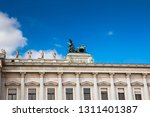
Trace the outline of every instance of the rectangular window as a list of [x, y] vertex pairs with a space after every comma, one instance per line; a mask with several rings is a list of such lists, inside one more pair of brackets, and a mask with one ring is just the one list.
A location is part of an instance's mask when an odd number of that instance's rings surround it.
[[66, 88], [66, 100], [73, 100], [73, 88]]
[[84, 96], [84, 100], [91, 100], [90, 88], [84, 88], [83, 90]]
[[8, 89], [8, 100], [16, 100], [17, 98], [17, 89], [15, 88], [11, 88], [13, 89]]
[[108, 93], [107, 88], [101, 88], [101, 100], [108, 100]]
[[135, 96], [135, 100], [142, 100], [141, 89], [139, 88], [135, 88], [134, 91]]
[[47, 91], [47, 99], [50, 100], [55, 100], [55, 88], [48, 88]]
[[121, 100], [125, 100], [125, 97], [124, 88], [118, 88], [118, 99]]
[[28, 100], [36, 100], [36, 89], [34, 88], [30, 88], [32, 89], [28, 89]]

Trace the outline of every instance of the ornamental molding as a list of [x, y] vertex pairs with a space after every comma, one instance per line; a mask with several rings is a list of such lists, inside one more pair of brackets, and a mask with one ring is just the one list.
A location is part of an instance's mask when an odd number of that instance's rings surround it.
[[35, 81], [29, 81], [31, 82], [26, 82], [25, 85], [28, 86], [40, 86], [40, 83], [39, 83]]
[[94, 84], [93, 83], [88, 81], [85, 81], [79, 84], [82, 86], [93, 86]]
[[114, 82], [115, 86], [127, 86], [127, 83], [125, 82], [120, 81], [115, 83]]
[[62, 85], [65, 86], [76, 86], [76, 83], [71, 81], [66, 81], [68, 82], [63, 82]]
[[49, 82], [45, 82], [44, 85], [47, 86], [58, 86], [58, 83], [53, 81], [47, 81]]
[[144, 86], [144, 84], [138, 81], [134, 81], [136, 82], [132, 82], [131, 85], [132, 86]]
[[110, 83], [105, 81], [101, 81], [103, 82], [98, 82], [97, 85], [100, 86], [110, 86]]
[[18, 86], [22, 85], [18, 82], [14, 81], [8, 81], [10, 82], [6, 82], [5, 85], [6, 86]]

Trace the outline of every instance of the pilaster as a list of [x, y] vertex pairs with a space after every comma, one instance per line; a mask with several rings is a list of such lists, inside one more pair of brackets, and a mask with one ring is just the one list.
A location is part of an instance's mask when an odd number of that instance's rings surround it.
[[142, 74], [143, 78], [144, 88], [144, 98], [145, 100], [149, 100], [149, 93], [147, 83], [147, 74], [145, 73]]
[[57, 73], [58, 75], [58, 100], [62, 100], [63, 99], [62, 96], [62, 78], [63, 72], [59, 72]]
[[24, 72], [20, 72], [21, 78], [21, 100], [24, 100], [25, 98], [25, 77], [26, 73]]
[[44, 74], [46, 73], [43, 72], [39, 72], [40, 78], [40, 92], [39, 99], [42, 100], [43, 100], [43, 99], [44, 91], [43, 93], [44, 89]]
[[131, 78], [131, 73], [126, 73], [127, 83], [128, 96], [128, 100], [133, 100], [133, 96], [132, 92], [131, 81], [130, 76]]
[[111, 87], [111, 100], [115, 100], [116, 98], [115, 88], [114, 83], [114, 73], [109, 73], [110, 77]]
[[94, 100], [98, 100], [98, 93], [97, 80], [97, 73], [93, 73], [93, 77], [94, 85]]
[[75, 72], [76, 78], [76, 100], [80, 100], [81, 99], [80, 94], [81, 93], [80, 90], [80, 73], [78, 71], [76, 74]]

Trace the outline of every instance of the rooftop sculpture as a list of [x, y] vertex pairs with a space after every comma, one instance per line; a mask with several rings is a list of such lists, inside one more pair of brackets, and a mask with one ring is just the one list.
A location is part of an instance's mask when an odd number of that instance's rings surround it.
[[31, 59], [32, 52], [30, 51], [27, 52], [28, 56], [28, 59]]
[[86, 49], [85, 51], [86, 46], [82, 44], [80, 47], [74, 48], [74, 45], [72, 40], [70, 39], [69, 38], [68, 47], [68, 52], [71, 53], [86, 53]]
[[43, 51], [39, 54], [41, 54], [41, 59], [44, 59], [44, 52]]
[[5, 49], [1, 49], [1, 51], [4, 56], [5, 59], [6, 57], [6, 53]]
[[19, 56], [19, 52], [20, 51], [16, 50], [16, 58], [20, 57]]

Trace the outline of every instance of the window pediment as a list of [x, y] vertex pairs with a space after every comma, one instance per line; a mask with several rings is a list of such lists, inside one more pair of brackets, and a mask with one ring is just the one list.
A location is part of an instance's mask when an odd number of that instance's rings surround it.
[[131, 86], [144, 86], [144, 84], [140, 82], [136, 81], [137, 82], [133, 82], [132, 81]]
[[31, 82], [26, 82], [25, 85], [28, 86], [39, 86], [40, 84], [40, 83], [33, 81], [29, 81]]
[[79, 84], [82, 86], [93, 86], [93, 83], [88, 81], [86, 81]]
[[105, 81], [101, 81], [103, 82], [98, 82], [97, 85], [100, 86], [110, 86], [110, 83]]
[[49, 81], [43, 84], [46, 86], [58, 86], [58, 83], [53, 81]]
[[115, 85], [116, 86], [127, 86], [127, 83], [126, 82], [118, 81], [120, 82], [116, 82]]
[[18, 86], [22, 85], [18, 82], [14, 81], [8, 81], [10, 82], [6, 82], [5, 85], [8, 86]]
[[75, 86], [76, 84], [77, 83], [70, 81], [65, 82], [61, 83], [64, 85], [62, 86]]

